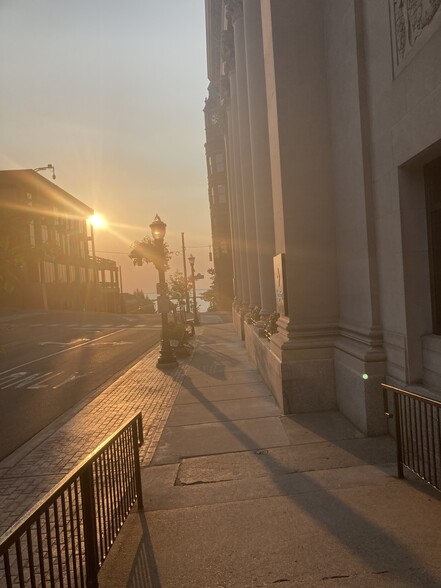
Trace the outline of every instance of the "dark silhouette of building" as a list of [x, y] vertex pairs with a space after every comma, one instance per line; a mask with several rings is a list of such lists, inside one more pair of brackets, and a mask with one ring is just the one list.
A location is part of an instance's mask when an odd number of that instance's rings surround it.
[[94, 214], [94, 210], [33, 170], [0, 171], [0, 303], [1, 307], [85, 310], [116, 312], [121, 310], [118, 268], [114, 261], [95, 256], [93, 229], [87, 219]]
[[215, 273], [216, 277], [216, 289], [217, 305], [220, 310], [230, 310], [233, 302], [233, 275], [230, 220], [229, 197], [225, 151], [224, 133], [222, 129], [222, 121], [220, 115], [220, 100], [214, 85], [210, 84], [209, 89], [209, 95], [204, 107], [206, 135], [206, 142], [205, 147], [207, 164], [209, 197]]

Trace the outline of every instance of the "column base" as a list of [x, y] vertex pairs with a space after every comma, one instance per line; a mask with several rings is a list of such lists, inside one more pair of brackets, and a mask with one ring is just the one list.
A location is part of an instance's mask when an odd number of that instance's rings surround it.
[[[255, 326], [245, 324], [245, 342], [248, 354], [273, 394], [283, 414], [338, 410], [345, 416], [363, 433], [370, 436], [385, 434], [387, 430], [387, 422], [383, 414], [382, 397], [380, 384], [383, 379], [386, 367], [384, 353], [374, 336], [370, 345], [338, 335], [318, 337], [304, 337], [287, 341], [280, 332], [269, 341], [261, 338]], [[325, 334], [330, 332], [331, 328], [322, 330]]]

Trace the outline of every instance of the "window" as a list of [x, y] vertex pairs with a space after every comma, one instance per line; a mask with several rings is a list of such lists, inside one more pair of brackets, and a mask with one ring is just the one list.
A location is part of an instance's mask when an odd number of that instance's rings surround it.
[[219, 172], [224, 172], [225, 170], [224, 157], [223, 153], [216, 153], [215, 157], [216, 167], [216, 171]]
[[217, 187], [218, 202], [219, 204], [223, 204], [226, 203], [226, 194], [225, 185], [221, 184], [220, 183]]
[[432, 308], [433, 332], [437, 335], [441, 335], [441, 158], [439, 158], [425, 166], [426, 207], [427, 215], [429, 264], [430, 268]]
[[47, 225], [43, 225], [42, 223], [41, 228], [41, 239], [42, 243], [48, 243], [49, 238], [48, 235], [48, 229]]
[[54, 263], [50, 262], [44, 262], [43, 266], [44, 268], [44, 282], [49, 283], [55, 282], [55, 268]]
[[31, 247], [35, 247], [36, 243], [35, 238], [35, 227], [34, 220], [31, 220], [29, 224], [29, 242]]
[[67, 269], [65, 265], [61, 264], [60, 263], [57, 267], [57, 273], [58, 281], [64, 283], [68, 282], [67, 281]]

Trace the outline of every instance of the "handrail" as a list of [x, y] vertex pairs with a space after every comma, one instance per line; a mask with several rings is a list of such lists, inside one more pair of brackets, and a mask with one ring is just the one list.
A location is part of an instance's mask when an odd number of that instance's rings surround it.
[[139, 510], [143, 508], [139, 455], [139, 447], [143, 442], [142, 413], [138, 412], [121, 426], [82, 461], [0, 538], [0, 584], [4, 578], [7, 587], [13, 586], [13, 577], [17, 578], [19, 586], [31, 585], [54, 586], [75, 585], [93, 587], [98, 586], [98, 572], [127, 516], [137, 499]]
[[[382, 384], [383, 392], [384, 411], [387, 418], [394, 419], [397, 448], [397, 469], [398, 477], [404, 478], [404, 467], [412, 472], [435, 488], [441, 491], [441, 402], [428, 398], [416, 393], [386, 384]], [[388, 393], [393, 395], [393, 412], [390, 411]]]

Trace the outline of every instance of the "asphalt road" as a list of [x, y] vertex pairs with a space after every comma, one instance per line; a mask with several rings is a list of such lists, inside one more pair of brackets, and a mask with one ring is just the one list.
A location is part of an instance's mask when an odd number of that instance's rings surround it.
[[156, 315], [122, 315], [99, 313], [60, 312], [10, 316], [0, 316], [0, 459], [4, 458], [91, 392], [113, 379], [142, 354], [160, 340], [160, 317]]

